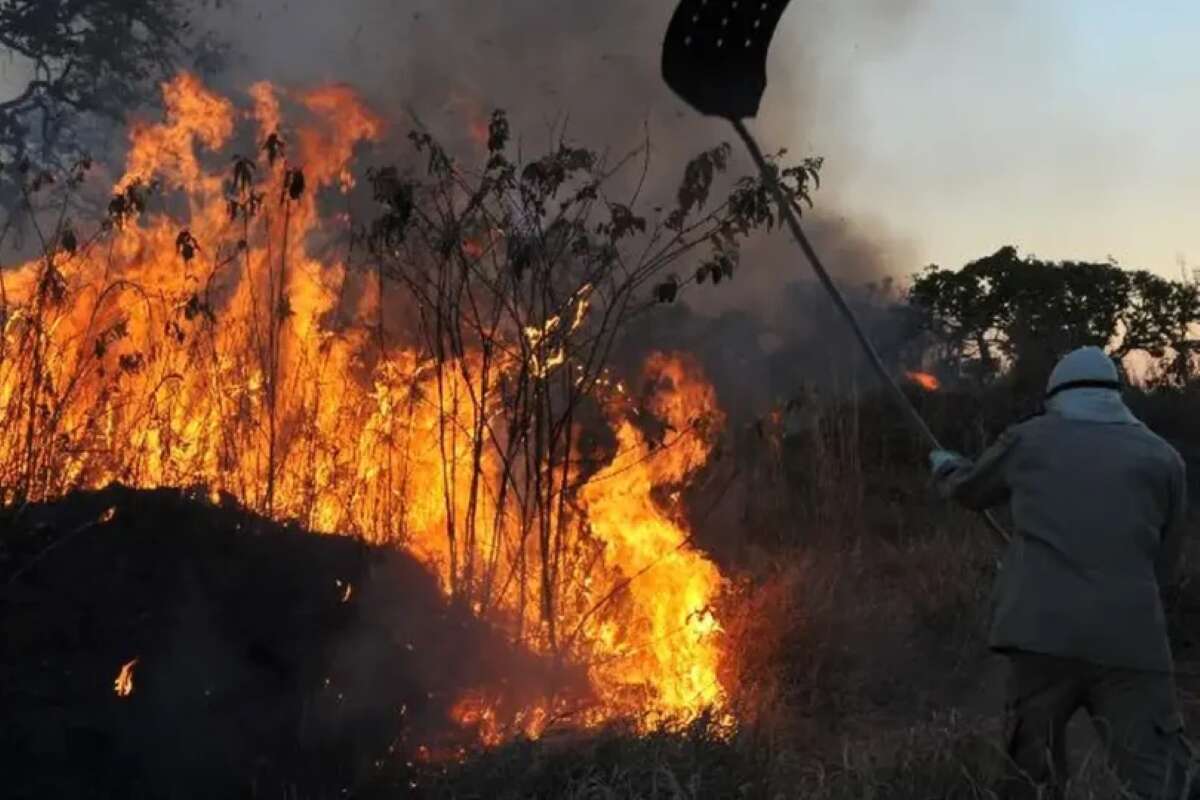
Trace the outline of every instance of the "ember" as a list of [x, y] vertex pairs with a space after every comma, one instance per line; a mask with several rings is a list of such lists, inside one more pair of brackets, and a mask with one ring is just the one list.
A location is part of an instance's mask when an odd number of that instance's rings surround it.
[[122, 665], [118, 674], [114, 682], [114, 691], [120, 697], [127, 697], [131, 695], [134, 689], [133, 676], [133, 671], [139, 659], [135, 658]]
[[940, 383], [938, 379], [930, 373], [911, 371], [905, 373], [907, 377], [927, 392], [937, 392], [940, 388]]

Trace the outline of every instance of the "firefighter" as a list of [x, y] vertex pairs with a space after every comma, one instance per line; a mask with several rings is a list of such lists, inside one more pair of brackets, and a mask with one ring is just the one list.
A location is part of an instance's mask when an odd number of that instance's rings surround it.
[[1184, 736], [1161, 593], [1175, 580], [1186, 514], [1185, 465], [1176, 449], [1148, 430], [1124, 405], [1117, 367], [1100, 348], [1086, 347], [1067, 354], [1052, 371], [1047, 385], [1045, 413], [1010, 428], [975, 463], [944, 449], [930, 453], [930, 464], [939, 493], [975, 511], [1009, 503], [1015, 531], [994, 589], [994, 609], [989, 645], [1007, 656], [1011, 670], [1006, 702], [1008, 751], [1024, 785], [1038, 785], [1058, 797], [1066, 771], [1065, 727], [1077, 708], [1086, 708], [1120, 780], [1141, 798], [1200, 798], [1190, 745]]

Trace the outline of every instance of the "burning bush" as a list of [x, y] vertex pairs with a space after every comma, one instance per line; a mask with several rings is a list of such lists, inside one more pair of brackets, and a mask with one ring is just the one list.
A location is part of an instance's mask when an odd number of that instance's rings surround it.
[[[422, 128], [409, 135], [417, 159], [406, 167], [375, 166], [361, 186], [350, 169], [363, 147], [384, 138], [385, 124], [343, 86], [288, 93], [257, 83], [245, 111], [185, 73], [163, 86], [166, 119], [132, 125], [128, 157], [102, 223], [89, 228], [68, 214], [87, 179], [85, 165], [65, 185], [27, 179], [24, 209], [44, 238], [41, 256], [0, 274], [0, 488], [5, 503], [50, 497], [116, 480], [140, 487], [205, 485], [273, 518], [404, 546], [435, 568], [445, 594], [539, 653], [587, 666], [599, 702], [586, 708], [565, 707], [556, 697], [499, 719], [485, 694], [462, 706], [462, 717], [498, 740], [515, 728], [536, 736], [554, 719], [583, 724], [632, 715], [647, 725], [686, 721], [725, 702], [718, 673], [721, 627], [711, 607], [723, 581], [716, 567], [691, 545], [686, 523], [668, 499], [706, 461], [722, 416], [698, 366], [683, 358], [656, 354], [636, 375], [617, 375], [609, 356], [627, 321], [695, 284], [731, 277], [742, 237], [776, 221], [758, 180], [735, 180], [723, 200], [711, 200], [729, 153], [720, 146], [689, 163], [674, 208], [638, 213], [639, 189], [622, 202], [614, 198], [614, 176], [641, 163], [645, 148], [613, 163], [564, 141], [527, 163], [510, 158], [508, 121], [497, 111], [476, 143], [483, 166], [466, 167]], [[782, 172], [792, 194], [805, 197], [819, 162]], [[699, 261], [692, 278], [680, 279], [670, 269], [688, 258]]]

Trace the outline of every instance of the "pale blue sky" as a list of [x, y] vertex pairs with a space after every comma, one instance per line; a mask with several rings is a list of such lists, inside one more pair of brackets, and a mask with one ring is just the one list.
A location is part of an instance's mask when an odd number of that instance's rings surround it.
[[[837, 43], [824, 60], [833, 69], [844, 68], [853, 92], [840, 100], [853, 106], [849, 125], [844, 115], [833, 128], [812, 133], [811, 148], [829, 154], [828, 184], [846, 213], [873, 216], [889, 234], [910, 243], [915, 258], [955, 266], [1009, 242], [1048, 258], [1102, 258], [1111, 254], [1123, 263], [1178, 275], [1178, 256], [1200, 267], [1200, 3], [1084, 1], [979, 3], [932, 0], [897, 25], [897, 32], [867, 55], [851, 41]], [[772, 54], [775, 69], [788, 69], [787, 52]]]

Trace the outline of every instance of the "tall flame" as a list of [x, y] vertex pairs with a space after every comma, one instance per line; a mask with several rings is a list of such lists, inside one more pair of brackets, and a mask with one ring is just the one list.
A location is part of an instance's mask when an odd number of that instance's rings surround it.
[[606, 542], [604, 561], [628, 578], [629, 616], [606, 619], [597, 631], [615, 658], [592, 669], [597, 683], [636, 691], [649, 684], [659, 691], [655, 711], [665, 719], [702, 707], [720, 707], [725, 695], [717, 675], [719, 625], [711, 609], [722, 579], [715, 565], [689, 546], [690, 536], [679, 520], [664, 513], [652, 498], [656, 487], [677, 485], [708, 459], [710, 449], [696, 415], [716, 413], [715, 390], [698, 377], [698, 369], [692, 362], [659, 354], [648, 360], [646, 371], [667, 381], [673, 389], [654, 396], [652, 409], [678, 434], [655, 452], [628, 418], [615, 419], [620, 456], [584, 488], [583, 498], [592, 530]]
[[[476, 608], [536, 649], [566, 655], [586, 665], [598, 704], [576, 719], [591, 722], [632, 715], [646, 725], [681, 721], [726, 702], [717, 672], [721, 629], [712, 607], [723, 582], [717, 567], [692, 546], [685, 522], [658, 497], [677, 488], [708, 459], [711, 444], [703, 421], [720, 422], [714, 394], [695, 363], [677, 357], [654, 355], [645, 372], [659, 386], [648, 407], [675, 434], [659, 445], [634, 424], [625, 387], [617, 383], [606, 413], [618, 445], [613, 459], [584, 481], [576, 502], [558, 505], [544, 523], [577, 528], [570, 553], [556, 554], [555, 590], [562, 596], [557, 631], [546, 632], [545, 611], [526, 601], [546, 588], [522, 565], [538, 556], [537, 538], [519, 524], [519, 498], [469, 490], [471, 472], [485, 487], [499, 486], [503, 463], [491, 450], [480, 457], [469, 438], [444, 432], [477, 429], [495, 410], [471, 408], [483, 354], [467, 346], [440, 371], [417, 347], [381, 344], [373, 326], [383, 299], [332, 247], [348, 233], [344, 218], [322, 218], [316, 195], [350, 191], [354, 183], [349, 168], [356, 146], [383, 136], [384, 124], [343, 85], [287, 94], [264, 82], [250, 87], [247, 112], [185, 73], [164, 85], [165, 119], [132, 126], [125, 172], [114, 186], [114, 225], [100, 245], [59, 252], [4, 272], [6, 304], [0, 314], [0, 484], [7, 496], [45, 497], [116, 481], [142, 487], [205, 485], [213, 497], [228, 493], [254, 509], [325, 532], [345, 532], [401, 544], [436, 570], [447, 593], [455, 592], [463, 557], [491, 565], [502, 555], [522, 567], [496, 573], [492, 607]], [[515, 334], [531, 362], [499, 362], [496, 371], [528, 370], [542, 381], [569, 367], [563, 341], [587, 320], [591, 288], [585, 286], [554, 316]], [[461, 699], [457, 716], [495, 742], [506, 726], [482, 693]], [[257, 127], [258, 154], [235, 158], [233, 175], [207, 168], [245, 122]], [[519, 728], [536, 735], [560, 710], [551, 699], [516, 714]], [[148, 212], [142, 195], [156, 181], [166, 194], [168, 212]], [[285, 136], [284, 106], [298, 106], [307, 120]], [[131, 692], [134, 660], [121, 669], [115, 690]], [[463, 244], [468, 255], [481, 258], [490, 245], [478, 238]], [[464, 540], [446, 534], [477, 520]]]

